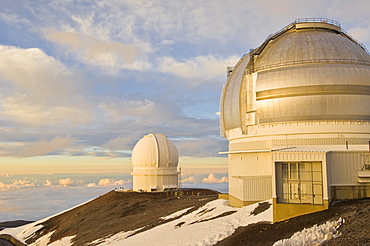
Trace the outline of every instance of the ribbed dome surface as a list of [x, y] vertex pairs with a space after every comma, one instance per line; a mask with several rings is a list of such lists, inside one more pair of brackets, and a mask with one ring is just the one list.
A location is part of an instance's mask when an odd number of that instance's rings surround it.
[[292, 29], [285, 33], [275, 40], [271, 41], [260, 54], [255, 63], [255, 67], [258, 68], [275, 64], [278, 65], [284, 63], [313, 60], [318, 59], [350, 59], [355, 60], [370, 61], [368, 55], [359, 45], [337, 32], [325, 29]]
[[161, 168], [170, 167], [177, 167], [179, 155], [176, 146], [165, 136], [161, 134], [148, 134], [138, 141], [133, 150], [132, 155], [132, 161], [133, 167], [157, 167]]
[[293, 121], [342, 120], [370, 120], [370, 66], [370, 57], [364, 47], [342, 30], [338, 25], [324, 21], [311, 20], [306, 22], [294, 22], [275, 34], [271, 35], [261, 46], [252, 51], [238, 62], [225, 85], [221, 101], [221, 123], [223, 131], [239, 128], [243, 129], [247, 125], [266, 123]]

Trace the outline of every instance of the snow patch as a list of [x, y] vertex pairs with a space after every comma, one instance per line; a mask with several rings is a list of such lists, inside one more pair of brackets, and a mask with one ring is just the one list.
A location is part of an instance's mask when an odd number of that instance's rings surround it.
[[[69, 237], [65, 237], [50, 244], [47, 245], [51, 246], [68, 246], [72, 245], [72, 239], [76, 236], [67, 236]], [[29, 245], [31, 246], [33, 244]], [[35, 246], [37, 245], [36, 243]], [[40, 245], [42, 245], [41, 243]]]
[[176, 212], [167, 216], [161, 217], [160, 220], [168, 220], [180, 217], [184, 214], [188, 212], [189, 210], [193, 208], [194, 207], [189, 207], [191, 208], [187, 208]]
[[50, 239], [52, 235], [55, 231], [53, 231], [36, 240], [34, 243], [28, 245], [30, 246], [34, 246], [47, 245], [50, 241]]
[[[248, 206], [240, 208], [236, 208], [228, 206], [228, 200], [219, 199], [209, 202], [195, 211], [146, 231], [124, 238], [119, 238], [119, 233], [107, 239], [99, 245], [121, 246], [122, 245], [147, 245], [148, 241], [153, 246], [173, 245], [182, 246], [189, 245], [204, 246], [213, 245], [231, 235], [238, 227], [261, 221], [266, 221], [271, 223], [272, 219], [272, 207], [257, 215], [251, 215], [251, 213], [258, 205], [258, 203]], [[231, 211], [235, 211], [226, 216], [219, 216]], [[173, 213], [167, 217], [176, 218]], [[157, 235], [167, 235], [162, 237]]]
[[135, 232], [140, 230], [144, 228], [145, 227], [140, 227], [142, 228], [138, 228], [138, 229], [126, 232], [121, 232], [109, 237], [98, 239], [86, 245], [113, 245], [113, 244], [126, 238], [135, 233]]
[[296, 232], [291, 238], [287, 239], [283, 239], [278, 241], [274, 243], [274, 246], [281, 246], [304, 245], [320, 245], [324, 242], [328, 241], [333, 238], [339, 237], [341, 235], [338, 230], [339, 227], [344, 223], [345, 223], [344, 219], [340, 218], [336, 221], [329, 221], [324, 224], [320, 225], [315, 225], [311, 228], [307, 228], [299, 232]]

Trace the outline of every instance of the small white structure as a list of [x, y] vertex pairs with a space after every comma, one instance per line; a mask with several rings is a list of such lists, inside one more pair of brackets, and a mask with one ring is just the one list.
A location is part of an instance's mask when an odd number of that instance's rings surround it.
[[176, 146], [165, 136], [161, 134], [148, 134], [141, 139], [135, 146], [132, 153], [133, 174], [133, 190], [136, 191], [151, 192], [172, 190], [176, 190], [178, 187], [178, 178], [179, 174], [177, 170], [179, 155]]

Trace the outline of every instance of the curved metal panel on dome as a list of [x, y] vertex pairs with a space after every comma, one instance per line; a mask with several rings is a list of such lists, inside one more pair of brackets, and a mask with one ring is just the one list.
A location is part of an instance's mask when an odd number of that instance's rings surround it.
[[258, 81], [256, 87], [257, 93], [264, 91], [286, 88], [302, 87], [318, 85], [324, 86], [341, 85], [370, 85], [370, 66], [357, 65], [353, 64], [329, 64], [321, 63], [319, 64], [315, 64], [298, 66], [294, 66], [260, 72], [258, 74]]
[[158, 148], [158, 154], [157, 167], [176, 167], [178, 163], [178, 153], [177, 149], [173, 143], [171, 142], [173, 141], [168, 140], [167, 137], [161, 134], [153, 134], [154, 138], [155, 137]]
[[276, 64], [277, 65], [295, 61], [314, 60], [322, 59], [324, 64], [326, 60], [338, 60], [342, 59], [362, 61], [369, 61], [369, 55], [356, 43], [339, 33], [324, 29], [303, 29], [286, 32], [275, 40], [270, 41], [255, 61], [255, 69], [266, 67]]
[[169, 156], [168, 167], [177, 167], [178, 165], [179, 160], [179, 156], [178, 151], [174, 143], [171, 141], [167, 139], [167, 145], [168, 151], [170, 155]]
[[134, 147], [132, 153], [132, 163], [134, 167], [154, 167], [157, 165], [157, 161], [158, 157], [157, 158], [158, 151], [157, 147], [154, 141], [154, 138], [150, 135], [146, 135], [140, 140], [138, 142]]
[[240, 99], [241, 87], [246, 68], [248, 64], [250, 59], [250, 55], [248, 54], [240, 60], [234, 69], [229, 77], [227, 82], [223, 89], [220, 108], [220, 117], [222, 131], [224, 131], [239, 127], [241, 126]]
[[284, 122], [289, 121], [301, 121], [332, 120], [370, 121], [370, 107], [366, 106], [370, 104], [370, 95], [309, 95], [311, 96], [290, 97], [275, 99], [262, 100], [257, 102], [257, 109], [260, 123]]
[[154, 167], [158, 168], [173, 167], [177, 167], [179, 158], [177, 149], [175, 145], [165, 136], [161, 134], [150, 134], [143, 137], [135, 146], [132, 152], [132, 163], [134, 167]]

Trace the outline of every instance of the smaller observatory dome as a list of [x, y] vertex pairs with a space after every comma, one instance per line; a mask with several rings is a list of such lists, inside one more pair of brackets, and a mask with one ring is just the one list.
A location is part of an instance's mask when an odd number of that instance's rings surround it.
[[161, 134], [148, 134], [138, 141], [134, 148], [132, 153], [133, 177], [133, 190], [137, 191], [158, 192], [170, 190], [174, 190], [178, 188], [178, 173], [177, 169], [179, 157], [177, 149], [173, 143], [165, 136]]
[[175, 145], [165, 136], [161, 134], [152, 134], [152, 133], [143, 137], [135, 146], [132, 153], [132, 163], [134, 167], [177, 167], [179, 157], [177, 149]]

